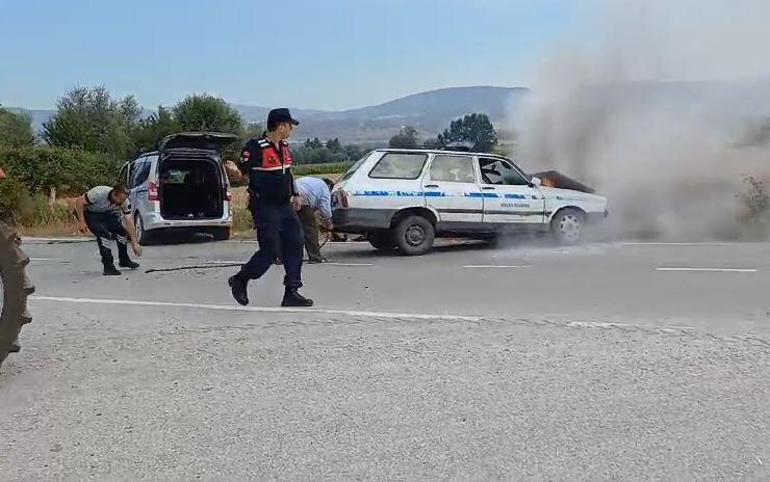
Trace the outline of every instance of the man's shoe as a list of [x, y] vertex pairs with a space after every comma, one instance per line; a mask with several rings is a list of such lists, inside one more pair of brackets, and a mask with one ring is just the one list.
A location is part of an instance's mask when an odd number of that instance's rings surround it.
[[320, 264], [327, 263], [328, 261], [328, 259], [324, 258], [313, 258], [308, 260], [308, 264]]
[[105, 266], [104, 268], [103, 275], [106, 276], [118, 276], [122, 274], [119, 270], [116, 269], [114, 265], [110, 265], [112, 266]]
[[139, 268], [140, 266], [141, 265], [129, 259], [126, 260], [123, 260], [119, 262], [119, 266], [123, 268], [126, 268], [134, 270]]
[[247, 284], [240, 280], [240, 279], [236, 274], [228, 279], [228, 283], [231, 288], [232, 295], [235, 300], [240, 304], [244, 306], [248, 305], [249, 301], [247, 293]]
[[11, 343], [8, 349], [9, 353], [17, 353], [21, 351], [21, 347], [20, 346], [17, 342], [12, 342], [14, 343]]
[[287, 290], [284, 296], [281, 306], [286, 307], [309, 307], [313, 306], [313, 301], [304, 297], [295, 290]]

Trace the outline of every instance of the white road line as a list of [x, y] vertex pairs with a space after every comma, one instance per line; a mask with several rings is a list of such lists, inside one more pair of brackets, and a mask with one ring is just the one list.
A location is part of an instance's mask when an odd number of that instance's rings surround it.
[[711, 243], [707, 242], [623, 242], [618, 244], [621, 246], [728, 246], [736, 244], [740, 243], [723, 243], [715, 242]]
[[674, 267], [668, 268], [664, 267], [656, 268], [657, 271], [680, 272], [722, 272], [745, 273], [755, 273], [759, 271], [758, 269], [736, 268], [701, 268], [679, 267]]
[[347, 263], [331, 262], [327, 262], [325, 263], [321, 263], [321, 265], [333, 266], [354, 267], [369, 267], [374, 266], [373, 264], [365, 263]]
[[462, 268], [469, 269], [512, 269], [525, 268], [528, 266], [518, 265], [466, 265]]
[[30, 258], [30, 261], [35, 262], [42, 262], [51, 261], [51, 259], [49, 258]]
[[238, 312], [273, 313], [305, 313], [347, 316], [392, 319], [408, 318], [412, 319], [458, 321], [478, 322], [484, 320], [481, 317], [433, 314], [397, 313], [323, 309], [260, 307], [253, 307], [234, 305], [205, 304], [149, 301], [110, 299], [76, 298], [71, 297], [33, 296], [29, 300], [48, 302], [83, 304], [110, 305], [138, 306], [151, 307], [201, 309], [217, 311]]
[[[370, 267], [375, 265], [368, 263], [351, 263], [329, 262], [324, 263], [318, 263], [327, 266], [357, 267]], [[213, 260], [209, 261], [206, 261], [206, 264], [210, 264], [214, 265], [221, 264], [243, 264], [248, 260]], [[306, 260], [302, 264], [309, 264]]]

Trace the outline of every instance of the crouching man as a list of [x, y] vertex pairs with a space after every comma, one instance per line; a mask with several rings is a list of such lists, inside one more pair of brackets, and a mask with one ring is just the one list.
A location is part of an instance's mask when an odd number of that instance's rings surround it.
[[76, 209], [80, 232], [85, 234], [89, 229], [96, 239], [104, 269], [103, 274], [107, 276], [121, 275], [120, 271], [115, 266], [110, 244], [116, 241], [119, 258], [119, 266], [125, 268], [136, 269], [140, 266], [129, 258], [127, 245], [129, 241], [136, 256], [141, 256], [142, 251], [135, 237], [135, 227], [130, 214], [130, 207], [127, 201], [129, 192], [122, 184], [114, 187], [98, 186], [93, 188], [76, 201]]

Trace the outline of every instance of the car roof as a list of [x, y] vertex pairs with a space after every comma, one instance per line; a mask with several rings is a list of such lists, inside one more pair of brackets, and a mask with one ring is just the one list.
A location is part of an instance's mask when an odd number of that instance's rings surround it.
[[493, 157], [503, 159], [507, 159], [506, 157], [498, 154], [477, 152], [458, 151], [435, 149], [419, 149], [397, 148], [383, 148], [381, 149], [375, 149], [376, 152], [406, 153], [425, 154], [434, 154], [476, 156]]

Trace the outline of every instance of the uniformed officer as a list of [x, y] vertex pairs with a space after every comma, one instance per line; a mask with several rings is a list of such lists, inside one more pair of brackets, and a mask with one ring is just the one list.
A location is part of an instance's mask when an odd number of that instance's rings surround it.
[[237, 274], [228, 279], [234, 299], [242, 305], [248, 305], [247, 287], [249, 280], [259, 279], [272, 265], [277, 256], [281, 253], [285, 274], [284, 282], [285, 290], [282, 307], [310, 307], [314, 303], [300, 294], [299, 290], [302, 286], [301, 274], [304, 242], [301, 225], [297, 215], [301, 202], [296, 190], [292, 173], [292, 158], [287, 141], [298, 122], [292, 117], [288, 108], [270, 110], [267, 121], [267, 131], [262, 138], [249, 140], [243, 148], [241, 158], [241, 168], [248, 170], [250, 202], [250, 207], [256, 228], [259, 249]]

